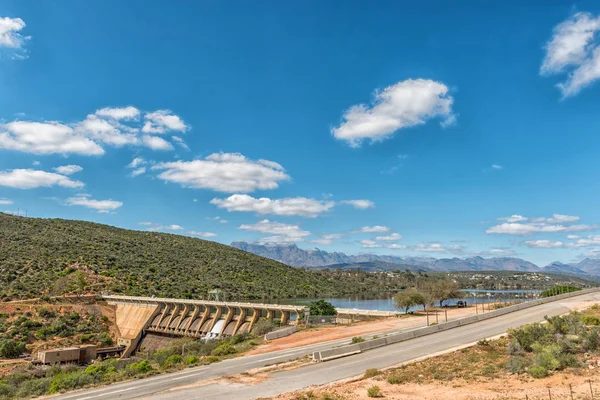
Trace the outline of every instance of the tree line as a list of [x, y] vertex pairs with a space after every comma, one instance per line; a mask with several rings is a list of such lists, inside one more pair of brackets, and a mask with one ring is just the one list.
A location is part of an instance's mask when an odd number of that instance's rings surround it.
[[427, 281], [421, 288], [414, 287], [410, 287], [399, 292], [395, 295], [394, 299], [396, 307], [402, 309], [407, 313], [410, 308], [416, 306], [423, 306], [424, 311], [430, 305], [439, 302], [439, 307], [443, 307], [443, 303], [447, 300], [464, 298], [465, 294], [460, 288], [457, 282], [449, 279], [443, 279], [445, 280]]

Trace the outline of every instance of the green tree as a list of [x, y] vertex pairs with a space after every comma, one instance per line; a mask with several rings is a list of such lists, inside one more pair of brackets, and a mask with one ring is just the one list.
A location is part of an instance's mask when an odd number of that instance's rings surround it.
[[446, 280], [441, 280], [432, 282], [427, 285], [427, 290], [432, 302], [435, 300], [439, 301], [439, 306], [442, 307], [443, 306], [443, 302], [449, 299], [458, 299], [464, 297], [464, 292], [460, 290], [460, 287], [457, 282], [449, 279], [444, 279]]
[[334, 306], [330, 303], [323, 300], [317, 300], [319, 301], [314, 301], [309, 304], [310, 313], [311, 315], [326, 316], [332, 316], [337, 315], [337, 311]]
[[0, 357], [5, 358], [15, 358], [25, 352], [25, 345], [12, 339], [2, 339], [0, 342]]
[[425, 295], [421, 292], [415, 288], [408, 288], [397, 293], [394, 298], [395, 304], [397, 308], [403, 308], [407, 314], [409, 309], [409, 308], [417, 305], [421, 305], [426, 304]]

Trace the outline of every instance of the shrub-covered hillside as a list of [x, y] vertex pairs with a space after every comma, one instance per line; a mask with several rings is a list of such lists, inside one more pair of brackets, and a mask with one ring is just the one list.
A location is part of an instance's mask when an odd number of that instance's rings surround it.
[[154, 295], [164, 297], [206, 298], [208, 290], [220, 288], [228, 300], [246, 298], [335, 296], [352, 294], [375, 293], [402, 286], [404, 279], [400, 276], [391, 278], [386, 274], [371, 274], [363, 272], [335, 271], [306, 271], [264, 258], [218, 243], [182, 236], [161, 233], [132, 231], [89, 222], [54, 219], [42, 219], [18, 217], [0, 213], [0, 301], [37, 297], [41, 295], [56, 295], [104, 290], [131, 295]]

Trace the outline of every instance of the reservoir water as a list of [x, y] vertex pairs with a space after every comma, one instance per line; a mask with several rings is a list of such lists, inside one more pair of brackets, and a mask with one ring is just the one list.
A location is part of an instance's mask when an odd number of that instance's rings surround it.
[[[392, 311], [405, 311], [396, 309], [393, 296], [383, 296], [379, 298], [362, 298], [358, 297], [336, 298], [306, 298], [284, 299], [256, 300], [250, 302], [271, 304], [292, 305], [304, 305], [308, 306], [310, 302], [322, 299], [331, 303], [334, 307], [339, 308], [369, 310]], [[469, 289], [465, 290], [465, 296], [462, 300], [470, 304], [478, 303], [478, 304], [496, 301], [513, 301], [532, 300], [538, 297], [540, 290], [485, 290]], [[443, 303], [451, 306], [456, 304], [457, 299], [449, 299]], [[409, 309], [409, 311], [423, 308], [420, 306]]]

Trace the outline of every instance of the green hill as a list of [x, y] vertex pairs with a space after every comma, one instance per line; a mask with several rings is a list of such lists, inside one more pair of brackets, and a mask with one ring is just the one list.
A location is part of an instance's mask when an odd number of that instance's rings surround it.
[[344, 271], [309, 271], [293, 267], [214, 242], [171, 234], [127, 230], [95, 223], [57, 219], [42, 219], [18, 217], [0, 213], [0, 301], [70, 293], [85, 293], [107, 291], [131, 295], [153, 295], [164, 297], [206, 298], [208, 290], [220, 288], [228, 300], [247, 298], [341, 296], [353, 294], [372, 294], [399, 287], [405, 282], [402, 276], [390, 277], [386, 274]]

